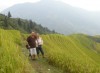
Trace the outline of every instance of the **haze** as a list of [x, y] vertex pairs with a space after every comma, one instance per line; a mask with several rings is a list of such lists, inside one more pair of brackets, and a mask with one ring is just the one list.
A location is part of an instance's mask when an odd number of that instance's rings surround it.
[[[61, 1], [65, 3], [69, 4], [73, 6], [85, 9], [91, 11], [100, 11], [100, 0], [58, 0], [56, 1]], [[20, 3], [30, 2], [34, 3], [39, 1], [41, 0], [0, 0], [0, 11], [1, 11], [13, 5]]]

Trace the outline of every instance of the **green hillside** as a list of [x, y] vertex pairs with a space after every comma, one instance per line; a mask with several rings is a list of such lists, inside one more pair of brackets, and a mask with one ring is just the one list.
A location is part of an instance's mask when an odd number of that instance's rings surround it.
[[28, 58], [23, 54], [22, 49], [22, 44], [23, 44], [21, 40], [22, 40], [22, 38], [20, 32], [19, 32], [15, 30], [6, 30], [0, 29], [0, 73], [35, 73], [28, 61]]
[[44, 40], [44, 47], [47, 53], [48, 58], [48, 62], [51, 64], [56, 66], [62, 69], [67, 73], [100, 73], [100, 52], [99, 54], [100, 50], [100, 43], [95, 40], [95, 39], [99, 39], [100, 41], [100, 38], [95, 37], [91, 36], [89, 36], [81, 34], [72, 35], [68, 36], [60, 35], [56, 34], [58, 35], [53, 35], [54, 34], [50, 35], [42, 35], [42, 36]]
[[[100, 38], [99, 36], [90, 36], [82, 34], [75, 34], [67, 36], [58, 34], [49, 34], [45, 35], [41, 35], [42, 39], [43, 37], [44, 43], [43, 47], [44, 49], [46, 58], [49, 64], [51, 64], [51, 65], [61, 69], [66, 73], [100, 73], [100, 40], [99, 42]], [[34, 69], [32, 69], [32, 65], [29, 63], [28, 58], [23, 51], [25, 51], [23, 45], [25, 45], [24, 42], [23, 37], [25, 40], [27, 36], [26, 34], [24, 35], [19, 32], [20, 31], [12, 30], [6, 30], [0, 29], [0, 73], [38, 73], [34, 71], [36, 70]], [[44, 64], [43, 62], [42, 66]], [[39, 60], [37, 63], [38, 64]]]

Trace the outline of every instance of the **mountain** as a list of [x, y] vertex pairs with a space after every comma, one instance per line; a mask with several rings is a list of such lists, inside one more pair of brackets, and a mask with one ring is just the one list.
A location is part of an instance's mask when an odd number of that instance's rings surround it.
[[79, 33], [85, 33], [93, 35], [96, 34], [100, 34], [100, 24], [99, 26], [100, 22], [100, 12], [91, 12], [84, 10], [80, 8], [73, 7], [60, 1], [52, 0], [41, 0], [40, 2], [34, 3], [29, 3], [17, 4], [9, 8], [8, 8], [1, 12], [5, 14], [7, 14], [9, 10], [10, 11], [13, 17], [18, 17], [30, 19], [34, 20], [44, 26], [48, 27], [48, 28], [56, 31], [60, 33], [66, 34]]
[[[0, 14], [0, 28], [7, 29], [11, 29], [20, 30], [21, 32], [28, 33], [33, 31], [37, 32], [41, 34], [44, 34], [55, 33], [55, 31], [52, 31], [47, 28], [48, 27], [43, 27], [42, 25], [38, 24], [37, 23], [32, 21], [33, 20], [29, 20], [18, 18], [12, 18], [8, 16], [6, 16], [2, 14]], [[11, 15], [10, 14], [10, 16], [11, 16]]]

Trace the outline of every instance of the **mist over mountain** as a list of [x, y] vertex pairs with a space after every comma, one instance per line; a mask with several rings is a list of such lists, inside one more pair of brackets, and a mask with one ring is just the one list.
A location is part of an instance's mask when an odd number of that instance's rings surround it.
[[84, 10], [80, 8], [73, 7], [60, 1], [52, 0], [41, 0], [40, 2], [34, 3], [29, 3], [17, 4], [9, 8], [8, 8], [1, 12], [5, 14], [7, 14], [9, 10], [10, 11], [13, 17], [19, 17], [27, 19], [32, 19], [32, 20], [37, 22], [44, 26], [48, 27], [49, 29], [53, 29], [58, 32], [61, 33], [65, 34], [80, 33], [84, 33], [93, 35], [100, 34], [100, 12], [91, 12]]

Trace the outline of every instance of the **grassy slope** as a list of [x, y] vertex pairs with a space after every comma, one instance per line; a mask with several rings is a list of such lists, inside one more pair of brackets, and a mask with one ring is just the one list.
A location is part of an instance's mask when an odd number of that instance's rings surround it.
[[31, 65], [29, 63], [27, 58], [23, 55], [21, 47], [22, 43], [21, 39], [22, 40], [20, 33], [21, 32], [16, 31], [12, 30], [14, 31], [10, 30], [4, 30], [0, 29], [0, 73], [34, 73], [34, 71], [32, 69]]
[[[42, 36], [44, 40], [44, 47], [47, 53], [48, 57], [48, 59], [49, 63], [50, 63], [58, 67], [63, 69], [65, 72], [72, 73], [100, 73], [100, 54], [98, 52], [97, 47], [99, 50], [100, 46], [99, 43], [87, 37], [87, 35], [72, 35], [68, 36], [58, 35], [42, 35]], [[98, 47], [97, 45], [98, 43]]]
[[[50, 34], [52, 35], [42, 35], [44, 41], [44, 45], [43, 47], [44, 49], [49, 63], [55, 66], [56, 66], [61, 69], [67, 73], [100, 73], [100, 43], [96, 41], [95, 40], [90, 38], [86, 35], [73, 35], [67, 36], [55, 34]], [[0, 29], [0, 73], [32, 73], [30, 72], [34, 73], [34, 71], [32, 71], [31, 65], [29, 63], [27, 59], [23, 54], [21, 51], [23, 50], [19, 49], [23, 47], [21, 47], [22, 43], [22, 38], [20, 32], [13, 30], [4, 30]], [[49, 69], [45, 67], [50, 67], [47, 65], [44, 63], [40, 61], [38, 63], [38, 61], [35, 63], [43, 66], [45, 71], [45, 68], [46, 70]], [[50, 73], [56, 72], [58, 70], [51, 72]], [[25, 36], [24, 40], [26, 38]], [[39, 69], [38, 69], [37, 70], [41, 70]], [[42, 61], [44, 61], [43, 59]], [[51, 68], [53, 68], [52, 66]], [[41, 71], [37, 71], [39, 72]]]

